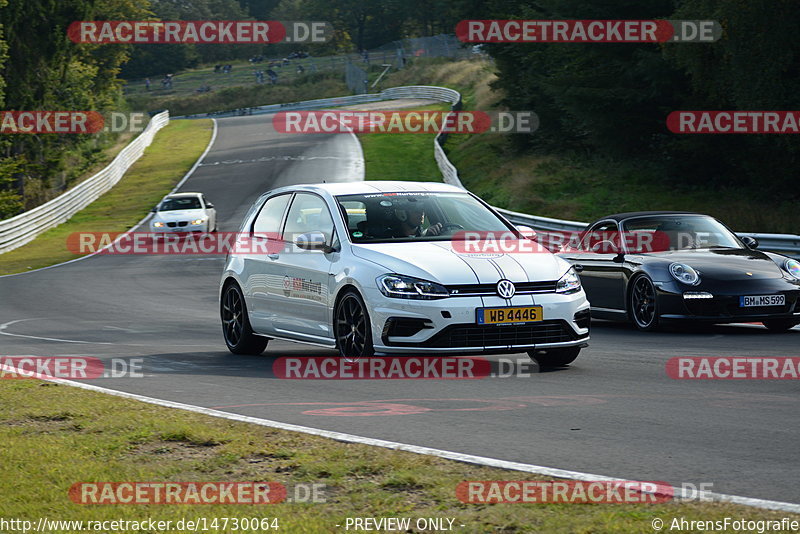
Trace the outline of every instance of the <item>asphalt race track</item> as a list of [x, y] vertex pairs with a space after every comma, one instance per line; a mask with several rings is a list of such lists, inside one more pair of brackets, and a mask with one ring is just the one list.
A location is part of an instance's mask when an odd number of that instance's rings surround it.
[[[100, 256], [44, 270], [0, 278], [0, 355], [77, 356], [143, 358], [146, 377], [90, 381], [103, 387], [261, 418], [488, 457], [628, 479], [665, 481], [674, 485], [712, 483], [714, 492], [800, 504], [800, 487], [797, 483], [800, 382], [789, 380], [691, 381], [670, 379], [664, 370], [668, 358], [680, 356], [800, 356], [800, 331], [773, 335], [760, 326], [740, 325], [640, 333], [623, 324], [594, 322], [591, 345], [569, 369], [477, 380], [283, 380], [272, 376], [272, 362], [281, 355], [335, 355], [332, 351], [274, 340], [264, 355], [256, 357], [233, 356], [224, 347], [218, 313], [217, 290], [224, 258], [204, 256]], [[217, 207], [221, 231], [235, 231], [246, 209], [260, 193], [280, 184], [342, 180], [364, 171], [354, 154], [352, 136], [286, 135], [273, 132], [264, 116], [221, 119], [215, 145], [181, 190], [203, 192]], [[527, 362], [526, 354], [501, 356]]]

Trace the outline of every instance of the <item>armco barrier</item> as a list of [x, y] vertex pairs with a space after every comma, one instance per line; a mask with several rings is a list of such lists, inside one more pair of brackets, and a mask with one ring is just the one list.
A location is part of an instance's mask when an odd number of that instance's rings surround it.
[[0, 221], [0, 254], [14, 249], [30, 241], [43, 232], [64, 222], [88, 205], [114, 186], [151, 143], [156, 133], [169, 122], [169, 113], [165, 111], [153, 117], [143, 132], [119, 153], [107, 167], [54, 199], [48, 202], [14, 217]]

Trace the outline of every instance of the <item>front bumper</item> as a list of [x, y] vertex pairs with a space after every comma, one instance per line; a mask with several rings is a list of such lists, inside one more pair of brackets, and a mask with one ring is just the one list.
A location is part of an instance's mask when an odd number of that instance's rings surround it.
[[[758, 322], [769, 319], [795, 319], [800, 321], [800, 285], [783, 279], [725, 281], [705, 281], [697, 286], [688, 286], [675, 282], [666, 282], [656, 283], [659, 312], [660, 318], [665, 320], [684, 319], [713, 323]], [[741, 307], [739, 300], [741, 296], [754, 296], [756, 295], [785, 295], [785, 304], [781, 306]], [[709, 293], [713, 298], [704, 298], [686, 299], [684, 293]]]
[[[377, 288], [364, 293], [371, 314], [373, 344], [377, 353], [502, 353], [586, 346], [589, 339], [589, 305], [583, 291], [568, 295], [549, 293], [530, 295], [518, 295], [508, 301], [499, 297], [481, 297], [477, 296], [453, 297], [436, 300], [406, 300], [386, 297]], [[538, 305], [543, 306], [544, 320], [535, 323], [500, 325], [480, 325], [476, 323], [476, 309], [484, 307], [525, 306]]]

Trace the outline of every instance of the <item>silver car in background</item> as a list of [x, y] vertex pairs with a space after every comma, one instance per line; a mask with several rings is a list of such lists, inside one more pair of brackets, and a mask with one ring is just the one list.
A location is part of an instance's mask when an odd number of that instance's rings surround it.
[[458, 188], [444, 184], [387, 181], [286, 186], [261, 195], [246, 215], [238, 235], [264, 247], [253, 246], [229, 254], [220, 283], [220, 308], [224, 338], [229, 351], [239, 354], [259, 354], [273, 338], [337, 348], [342, 358], [355, 359], [380, 354], [457, 354], [526, 352], [543, 366], [556, 366], [570, 364], [589, 340], [589, 305], [576, 273], [567, 262], [543, 249], [538, 253], [467, 254], [458, 242], [466, 232], [511, 232], [516, 240], [527, 241], [522, 233], [477, 197]]

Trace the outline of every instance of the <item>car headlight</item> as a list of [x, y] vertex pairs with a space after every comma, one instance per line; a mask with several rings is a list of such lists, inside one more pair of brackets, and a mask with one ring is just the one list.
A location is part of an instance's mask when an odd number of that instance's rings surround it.
[[153, 223], [153, 227], [157, 228], [161, 228], [165, 226], [164, 222], [158, 221], [157, 221]]
[[580, 291], [581, 287], [581, 283], [577, 274], [572, 267], [558, 280], [556, 287], [556, 293], [569, 294]]
[[800, 262], [794, 259], [787, 259], [784, 263], [784, 269], [792, 276], [796, 279], [800, 279]]
[[414, 299], [437, 299], [449, 297], [449, 291], [442, 285], [437, 283], [402, 275], [389, 274], [381, 276], [377, 280], [378, 286], [382, 293], [388, 297]]
[[685, 264], [679, 263], [673, 263], [669, 265], [669, 270], [672, 276], [677, 280], [688, 285], [697, 285], [700, 281], [699, 274], [691, 267]]
[[206, 219], [198, 219], [191, 221], [191, 224], [194, 225], [200, 225], [205, 223], [206, 221]]

